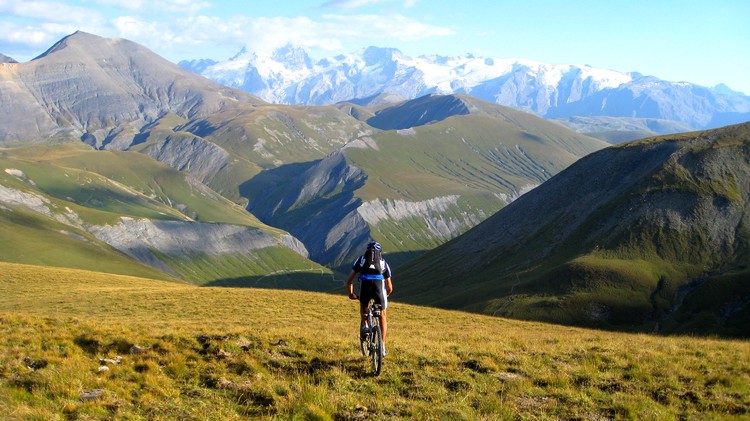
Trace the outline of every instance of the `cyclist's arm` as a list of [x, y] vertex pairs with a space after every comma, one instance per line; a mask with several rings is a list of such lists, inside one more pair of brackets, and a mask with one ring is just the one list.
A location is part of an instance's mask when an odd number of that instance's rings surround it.
[[357, 299], [358, 297], [354, 294], [353, 280], [356, 274], [357, 273], [353, 270], [352, 270], [349, 275], [347, 279], [347, 286], [348, 294], [350, 299]]
[[386, 287], [386, 291], [387, 295], [389, 295], [391, 294], [393, 290], [393, 286], [391, 277], [387, 277], [386, 279], [385, 277]]

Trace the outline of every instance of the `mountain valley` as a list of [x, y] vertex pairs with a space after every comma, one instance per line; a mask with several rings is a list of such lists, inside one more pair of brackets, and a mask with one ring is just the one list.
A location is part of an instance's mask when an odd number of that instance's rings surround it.
[[408, 302], [478, 311], [494, 315], [600, 327], [680, 333], [707, 333], [746, 336], [750, 309], [750, 183], [750, 122], [715, 130], [644, 139], [592, 153], [456, 239], [429, 252], [404, 267], [402, 293]]
[[[508, 317], [625, 330], [746, 336], [750, 294], [748, 290], [750, 135], [747, 123], [690, 132], [747, 117], [746, 96], [639, 76], [572, 67], [554, 68], [536, 63], [465, 59], [410, 59], [393, 50], [368, 49], [362, 57], [347, 56], [329, 60], [330, 69], [343, 62], [377, 80], [378, 71], [394, 71], [404, 62], [461, 62], [473, 78], [493, 65], [514, 70], [488, 81], [466, 80], [445, 93], [417, 78], [417, 67], [401, 73], [399, 85], [386, 78], [365, 92], [353, 86], [337, 93], [294, 87], [277, 78], [278, 86], [315, 105], [281, 105], [199, 76], [130, 41], [75, 32], [29, 63], [0, 60], [0, 242], [0, 261], [75, 268], [201, 285], [338, 291], [352, 261], [371, 238], [381, 242], [397, 275], [397, 300]], [[316, 66], [299, 50], [290, 49], [277, 57], [308, 71]], [[559, 85], [547, 92], [532, 75], [557, 73]], [[586, 111], [594, 103], [610, 105], [623, 115], [602, 115]], [[642, 106], [643, 113], [620, 107], [611, 98], [629, 98]], [[499, 105], [511, 91], [528, 102]], [[693, 95], [703, 98], [691, 112], [680, 111]], [[673, 114], [655, 112], [668, 102]], [[218, 64], [203, 66], [205, 72], [219, 71]], [[659, 137], [645, 137], [657, 132], [678, 133]]]
[[[382, 240], [392, 253], [394, 264], [402, 262], [469, 229], [523, 192], [537, 185], [586, 154], [606, 146], [604, 142], [569, 131], [538, 118], [466, 96], [431, 96], [394, 105], [385, 102], [372, 108], [355, 103], [312, 107], [268, 104], [248, 94], [215, 84], [165, 61], [139, 45], [123, 40], [108, 40], [80, 31], [62, 40], [43, 55], [29, 63], [5, 64], [1, 73], [16, 95], [0, 97], [4, 131], [0, 144], [10, 148], [24, 148], [29, 144], [84, 144], [96, 150], [120, 150], [138, 152], [186, 173], [214, 192], [251, 211], [265, 223], [283, 229], [301, 240], [311, 259], [310, 268], [322, 265], [343, 271], [358, 252], [357, 245], [372, 237]], [[428, 122], [401, 117], [397, 131], [377, 122], [408, 107], [414, 114], [430, 115]], [[102, 237], [123, 247], [135, 240], [100, 230]], [[156, 262], [145, 253], [129, 253], [145, 262]], [[120, 222], [116, 227], [127, 232], [139, 226]], [[282, 258], [270, 272], [294, 268], [285, 265]], [[362, 110], [358, 118], [345, 108]]]

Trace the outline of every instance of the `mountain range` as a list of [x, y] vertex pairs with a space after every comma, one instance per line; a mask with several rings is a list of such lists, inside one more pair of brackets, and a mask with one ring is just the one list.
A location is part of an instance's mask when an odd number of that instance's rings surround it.
[[[195, 74], [130, 41], [75, 32], [29, 63], [0, 62], [0, 242], [0, 261], [71, 267], [210, 285], [332, 290], [368, 240], [380, 240], [397, 275], [399, 300], [506, 316], [621, 329], [716, 333], [747, 336], [748, 280], [749, 125], [745, 124], [634, 141], [615, 146], [568, 128], [606, 127], [605, 136], [615, 140], [624, 132], [679, 131], [688, 126], [659, 118], [580, 116], [554, 121], [464, 93], [422, 95], [412, 99], [380, 89], [329, 105], [278, 105]], [[646, 86], [640, 76], [609, 89], [597, 71], [588, 69], [587, 98], [613, 90]], [[298, 49], [289, 49], [277, 58], [295, 62], [301, 74], [313, 63]], [[367, 54], [370, 68], [381, 68], [377, 48]], [[747, 97], [721, 91], [740, 105]], [[394, 63], [389, 70], [408, 79]], [[694, 113], [704, 112], [699, 100]]]
[[[534, 116], [466, 96], [430, 96], [384, 108], [384, 103], [373, 97], [369, 103], [342, 103], [335, 106], [295, 106], [270, 104], [244, 92], [221, 85], [183, 69], [135, 43], [78, 32], [64, 38], [32, 62], [0, 64], [0, 145], [9, 148], [6, 170], [26, 174], [20, 178], [8, 174], [15, 196], [21, 193], [63, 200], [58, 209], [105, 206], [117, 213], [110, 201], [84, 201], [66, 191], [75, 190], [75, 183], [59, 176], [48, 190], [41, 190], [33, 170], [17, 163], [16, 154], [24, 156], [37, 152], [15, 152], [17, 148], [63, 144], [103, 151], [127, 153], [137, 165], [150, 166], [143, 159], [153, 159], [153, 174], [163, 164], [190, 176], [181, 194], [197, 189], [224, 198], [252, 212], [240, 225], [252, 226], [277, 239], [285, 231], [293, 240], [280, 242], [307, 260], [314, 273], [322, 266], [344, 271], [368, 238], [379, 238], [392, 252], [392, 263], [400, 263], [465, 231], [525, 192], [590, 152], [607, 146], [604, 142], [568, 130]], [[125, 234], [145, 229], [126, 218], [177, 219], [198, 230], [200, 222], [227, 222], [195, 213], [184, 197], [176, 197], [157, 182], [151, 184], [91, 167], [97, 155], [85, 154], [79, 159], [67, 159], [64, 164], [101, 181], [103, 193], [118, 182], [114, 202], [137, 202], [155, 195], [158, 202], [178, 212], [159, 211], [170, 216], [156, 216], [151, 212], [118, 210], [120, 219], [106, 219], [123, 231], [118, 235], [104, 235], [99, 227], [85, 230], [130, 256], [179, 276], [179, 264], [195, 254], [178, 252], [186, 239], [178, 236], [160, 246], [139, 234], [120, 242]], [[268, 272], [299, 269], [304, 264], [277, 259]], [[225, 273], [218, 273], [211, 279], [198, 275], [200, 282], [218, 282], [235, 277], [232, 264]], [[131, 252], [136, 242], [143, 251], [154, 248], [159, 253]], [[21, 189], [17, 180], [27, 180]]]
[[[321, 105], [370, 97], [385, 93], [410, 100], [429, 94], [469, 94], [480, 99], [532, 113], [545, 118], [566, 120], [575, 117], [607, 117], [667, 120], [692, 129], [714, 128], [750, 120], [750, 97], [734, 91], [722, 85], [710, 88], [686, 82], [671, 82], [633, 72], [627, 73], [582, 65], [550, 64], [521, 59], [508, 59], [467, 55], [455, 57], [431, 55], [411, 57], [393, 48], [367, 47], [352, 53], [314, 60], [300, 47], [288, 45], [267, 55], [258, 54], [244, 49], [228, 60], [219, 62], [204, 59], [179, 62], [182, 66], [222, 84], [249, 92], [271, 103]], [[588, 132], [602, 131], [594, 120], [589, 120]], [[650, 133], [665, 134], [670, 131]]]

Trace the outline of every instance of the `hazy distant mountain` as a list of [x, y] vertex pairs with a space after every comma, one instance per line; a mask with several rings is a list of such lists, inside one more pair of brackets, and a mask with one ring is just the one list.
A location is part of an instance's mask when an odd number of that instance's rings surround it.
[[0, 64], [5, 63], [16, 63], [18, 62], [14, 59], [10, 57], [3, 54], [0, 54]]
[[750, 97], [736, 93], [723, 86], [712, 89], [684, 82], [669, 82], [635, 73], [627, 73], [576, 65], [556, 65], [518, 59], [502, 59], [469, 55], [457, 57], [426, 56], [410, 57], [393, 48], [368, 47], [353, 53], [329, 57], [315, 62], [299, 47], [287, 46], [269, 55], [260, 55], [244, 50], [231, 59], [208, 66], [197, 62], [180, 62], [183, 66], [228, 86], [245, 90], [273, 103], [322, 105], [388, 93], [411, 99], [431, 93], [465, 93], [484, 100], [535, 113], [546, 118], [562, 118], [574, 116], [606, 116], [673, 120], [692, 128], [708, 128], [750, 120]]
[[576, 324], [674, 332], [708, 332], [747, 335], [750, 318], [750, 148], [750, 123], [713, 130], [647, 139], [604, 149], [585, 157], [463, 235], [401, 268], [400, 298], [417, 303], [472, 310], [504, 316]]
[[672, 120], [620, 117], [608, 117], [604, 116], [594, 117], [575, 116], [566, 118], [553, 120], [573, 130], [605, 141], [609, 143], [616, 144], [638, 139], [660, 135], [687, 132], [692, 131], [690, 127]]

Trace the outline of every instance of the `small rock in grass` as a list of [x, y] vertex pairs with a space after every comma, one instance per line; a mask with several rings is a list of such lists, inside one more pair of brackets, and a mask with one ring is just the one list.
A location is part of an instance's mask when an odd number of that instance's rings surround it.
[[87, 391], [83, 393], [79, 396], [82, 401], [95, 401], [100, 399], [104, 397], [107, 392], [106, 390], [102, 389], [92, 389], [94, 390]]
[[137, 355], [145, 353], [147, 350], [148, 349], [135, 344], [129, 349], [130, 354]]

